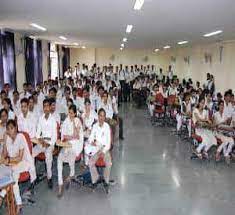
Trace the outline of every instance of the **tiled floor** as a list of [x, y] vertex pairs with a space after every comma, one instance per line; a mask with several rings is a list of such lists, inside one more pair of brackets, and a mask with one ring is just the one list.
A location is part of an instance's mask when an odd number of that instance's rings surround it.
[[124, 105], [121, 110], [125, 125], [125, 140], [121, 143], [116, 143], [112, 174], [112, 178], [116, 180], [117, 184], [111, 188], [111, 193], [107, 196], [102, 189], [98, 189], [94, 194], [87, 189], [80, 189], [75, 187], [65, 192], [62, 199], [58, 200], [56, 196], [56, 187], [54, 192], [47, 189], [46, 183], [41, 183], [36, 189], [36, 198], [37, 202], [36, 206], [25, 207], [24, 214], [29, 215], [68, 215], [72, 214], [87, 215], [91, 214], [96, 215], [112, 214], [117, 215], [134, 215], [141, 214], [148, 215], [152, 214], [167, 215], [231, 215], [235, 214], [235, 163], [228, 167], [223, 163], [215, 164], [212, 160], [210, 163], [194, 160], [190, 161], [189, 143], [181, 142], [174, 136], [170, 135], [170, 129], [151, 126], [145, 110], [138, 110], [129, 105]]

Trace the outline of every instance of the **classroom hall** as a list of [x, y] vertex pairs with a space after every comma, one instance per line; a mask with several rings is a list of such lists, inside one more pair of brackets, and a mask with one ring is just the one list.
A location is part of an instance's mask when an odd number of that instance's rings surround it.
[[235, 211], [235, 96], [235, 27], [234, 23], [235, 1], [231, 0], [173, 0], [66, 0], [35, 1], [25, 0], [0, 0], [0, 215], [33, 215], [91, 214], [130, 215], [134, 214], [155, 215], [233, 215]]

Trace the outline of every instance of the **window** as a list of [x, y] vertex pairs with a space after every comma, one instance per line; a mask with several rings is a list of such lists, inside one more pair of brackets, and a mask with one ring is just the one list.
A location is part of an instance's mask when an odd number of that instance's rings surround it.
[[58, 58], [58, 54], [57, 49], [55, 44], [51, 43], [50, 46], [50, 55], [51, 71], [51, 79], [55, 80], [57, 76], [58, 78], [59, 76], [59, 71]]

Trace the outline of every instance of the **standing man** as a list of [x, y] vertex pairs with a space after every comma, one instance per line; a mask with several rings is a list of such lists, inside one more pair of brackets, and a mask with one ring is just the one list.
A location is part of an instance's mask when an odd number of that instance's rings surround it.
[[172, 67], [173, 66], [169, 65], [168, 73], [168, 77], [170, 81], [170, 83], [173, 78], [173, 74]]
[[122, 67], [122, 64], [120, 64], [119, 77], [120, 84], [121, 88], [120, 102], [123, 102], [124, 96], [124, 89], [125, 85], [124, 87], [125, 83], [125, 73]]

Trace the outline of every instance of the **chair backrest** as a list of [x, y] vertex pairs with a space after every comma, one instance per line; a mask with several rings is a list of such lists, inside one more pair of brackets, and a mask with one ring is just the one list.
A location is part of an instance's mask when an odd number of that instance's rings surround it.
[[175, 104], [176, 96], [177, 95], [170, 95], [167, 99], [167, 104], [171, 106]]
[[162, 104], [160, 105], [164, 105], [164, 98], [162, 94], [161, 93], [157, 93], [155, 97], [155, 100], [156, 102]]
[[32, 154], [32, 150], [33, 146], [29, 135], [27, 132], [19, 132], [23, 134], [26, 140], [30, 153]]

